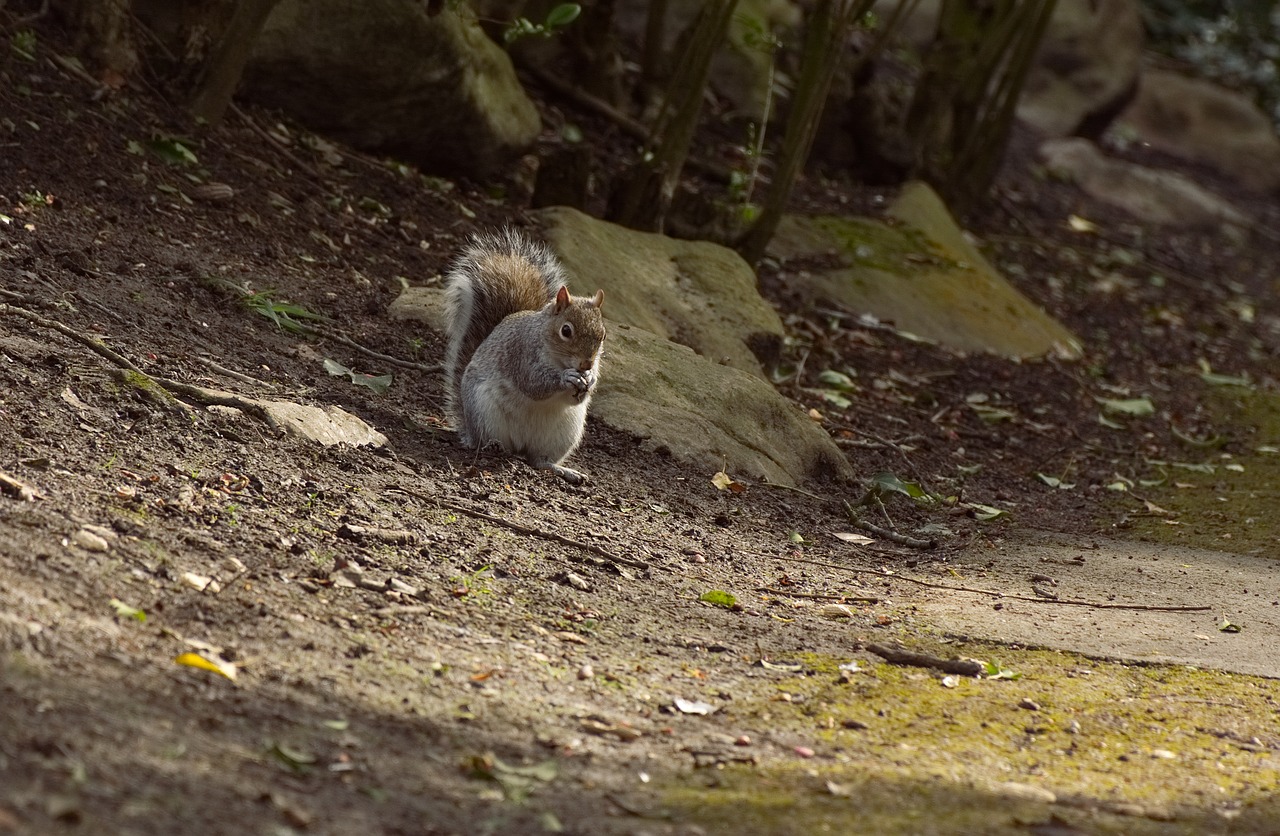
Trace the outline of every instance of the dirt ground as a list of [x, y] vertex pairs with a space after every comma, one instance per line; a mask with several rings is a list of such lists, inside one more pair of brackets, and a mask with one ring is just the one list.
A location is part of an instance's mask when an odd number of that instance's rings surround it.
[[[1280, 440], [1222, 418], [1235, 395], [1201, 373], [1249, 377], [1253, 391], [1274, 392], [1280, 351], [1280, 286], [1271, 235], [1145, 230], [1036, 175], [1025, 138], [1016, 145], [996, 203], [968, 223], [1012, 280], [1082, 337], [1088, 356], [1076, 364], [959, 356], [842, 319], [795, 309], [774, 264], [761, 277], [793, 333], [779, 386], [828, 418], [863, 482], [886, 470], [959, 502], [922, 504], [891, 493], [868, 520], [939, 545], [924, 551], [880, 537], [853, 546], [841, 502], [861, 497], [866, 484], [718, 491], [713, 466], [688, 468], [594, 422], [575, 461], [593, 480], [577, 490], [517, 463], [465, 454], [441, 425], [438, 335], [391, 322], [385, 311], [404, 284], [432, 283], [473, 229], [521, 220], [524, 191], [442, 181], [312, 139], [253, 108], [213, 130], [197, 131], [154, 90], [101, 91], [51, 60], [58, 35], [42, 32], [37, 62], [9, 58], [0, 70], [0, 468], [9, 479], [0, 495], [0, 833], [697, 833], [853, 831], [840, 769], [855, 764], [884, 781], [854, 800], [861, 812], [907, 810], [911, 821], [881, 817], [878, 832], [975, 832], [958, 810], [984, 815], [990, 832], [1280, 832], [1273, 795], [1280, 766], [1276, 683], [1261, 678], [1213, 679], [1233, 697], [1206, 696], [1180, 672], [1117, 667], [1106, 676], [1133, 677], [1127, 700], [1159, 677], [1164, 693], [1218, 706], [1219, 724], [1197, 727], [1208, 783], [1170, 783], [1180, 800], [1138, 807], [1121, 782], [1080, 786], [1050, 802], [1027, 786], [1043, 765], [993, 759], [915, 761], [940, 744], [909, 721], [869, 749], [847, 737], [890, 716], [923, 717], [897, 691], [863, 721], [822, 714], [835, 697], [804, 689], [872, 673], [883, 684], [935, 680], [880, 664], [867, 645], [895, 640], [940, 654], [1014, 660], [1044, 693], [1105, 663], [1035, 652], [1035, 616], [1003, 645], [955, 638], [923, 609], [949, 593], [898, 579], [962, 585], [1044, 530], [1068, 547], [1169, 518], [1146, 493], [1172, 489], [1166, 463], [1250, 455]], [[328, 448], [275, 432], [259, 417], [164, 392], [75, 337], [90, 337], [153, 377], [257, 397], [348, 409], [387, 435], [385, 449]], [[319, 338], [285, 330], [242, 301], [247, 290], [324, 315]], [[797, 198], [798, 209], [875, 204], [871, 190], [814, 177]], [[1265, 231], [1279, 228], [1280, 206], [1181, 166], [1239, 201]], [[818, 375], [827, 368], [854, 372], [859, 389], [843, 412], [824, 398]], [[1099, 420], [1100, 400], [1150, 396], [1155, 415]], [[325, 371], [323, 360], [395, 380], [383, 395]], [[1093, 609], [1083, 632], [1121, 628], [1132, 611]], [[1239, 549], [1275, 558], [1274, 527]], [[1168, 604], [1200, 605], [1204, 596], [1185, 584]], [[234, 679], [192, 664], [189, 654], [221, 662]], [[737, 596], [732, 608], [699, 599], [715, 589]], [[750, 805], [785, 795], [773, 819]], [[817, 804], [818, 828], [787, 804]], [[1151, 601], [1149, 590], [1116, 589], [1122, 601]], [[1072, 213], [1098, 224], [1095, 234], [1071, 230]], [[1006, 512], [985, 522], [965, 501]], [[1019, 725], [1017, 752], [1040, 758]], [[1214, 777], [1243, 757], [1239, 780]], [[1214, 519], [1228, 532], [1237, 526], [1229, 507]], [[1158, 784], [1149, 766], [1121, 766]]]

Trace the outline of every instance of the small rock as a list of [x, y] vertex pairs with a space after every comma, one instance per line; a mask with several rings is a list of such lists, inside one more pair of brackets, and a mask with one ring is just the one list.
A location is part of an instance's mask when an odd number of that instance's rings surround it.
[[191, 572], [184, 572], [181, 576], [181, 580], [187, 585], [199, 591], [203, 592], [218, 593], [221, 589], [220, 584], [210, 577]]
[[577, 678], [580, 680], [591, 680], [595, 675], [593, 667], [589, 664], [584, 664], [579, 669], [577, 673]]
[[376, 592], [385, 592], [388, 588], [388, 582], [385, 580], [380, 580], [365, 576], [360, 576], [357, 580], [358, 586], [363, 589]]
[[412, 597], [417, 597], [421, 590], [405, 582], [393, 577], [388, 580], [388, 586], [390, 590]]
[[799, 757], [807, 759], [814, 757], [816, 753], [813, 749], [803, 746], [795, 746], [793, 750]]
[[82, 528], [75, 533], [71, 539], [74, 544], [88, 551], [95, 552], [107, 552], [110, 547], [109, 542], [101, 536], [91, 531], [86, 528]]
[[1023, 698], [1018, 704], [1019, 708], [1032, 711], [1038, 711], [1042, 708], [1038, 703], [1028, 698]]
[[581, 591], [591, 591], [591, 584], [584, 578], [575, 572], [565, 572], [562, 579], [565, 584]]
[[98, 536], [109, 542], [116, 540], [119, 536], [115, 530], [107, 526], [86, 523], [82, 526], [82, 530], [89, 532]]
[[834, 619], [840, 619], [851, 618], [856, 614], [849, 606], [842, 604], [829, 603], [822, 606], [819, 611], [823, 617]]
[[1007, 797], [1020, 800], [1035, 801], [1047, 804], [1054, 804], [1056, 800], [1056, 794], [1048, 790], [1033, 785], [1017, 782], [1005, 782], [997, 785], [997, 790]]
[[358, 586], [362, 576], [362, 571], [355, 567], [348, 567], [332, 575], [333, 587], [340, 588], [355, 588]]

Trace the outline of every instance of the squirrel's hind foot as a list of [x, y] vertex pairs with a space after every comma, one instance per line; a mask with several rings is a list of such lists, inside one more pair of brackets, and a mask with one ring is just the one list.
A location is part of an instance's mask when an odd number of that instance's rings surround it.
[[549, 461], [539, 462], [530, 461], [530, 465], [536, 469], [543, 470], [550, 470], [557, 476], [572, 485], [577, 486], [581, 486], [589, 481], [588, 476], [580, 472]]

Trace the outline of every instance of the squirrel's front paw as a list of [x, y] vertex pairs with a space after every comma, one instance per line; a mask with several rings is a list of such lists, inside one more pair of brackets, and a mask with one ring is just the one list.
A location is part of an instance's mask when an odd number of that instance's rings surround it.
[[574, 390], [576, 400], [581, 401], [597, 382], [598, 376], [594, 369], [590, 369], [584, 372], [576, 369], [569, 369], [564, 372], [563, 379], [566, 387]]

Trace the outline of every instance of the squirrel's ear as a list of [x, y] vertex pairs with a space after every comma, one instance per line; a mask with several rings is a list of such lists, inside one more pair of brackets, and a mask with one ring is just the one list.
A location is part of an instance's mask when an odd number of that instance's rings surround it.
[[569, 307], [571, 299], [567, 286], [561, 285], [556, 293], [555, 298], [554, 312], [558, 314]]
[[594, 307], [599, 308], [602, 306], [604, 298], [603, 289], [598, 289], [597, 293], [592, 300], [592, 304]]

